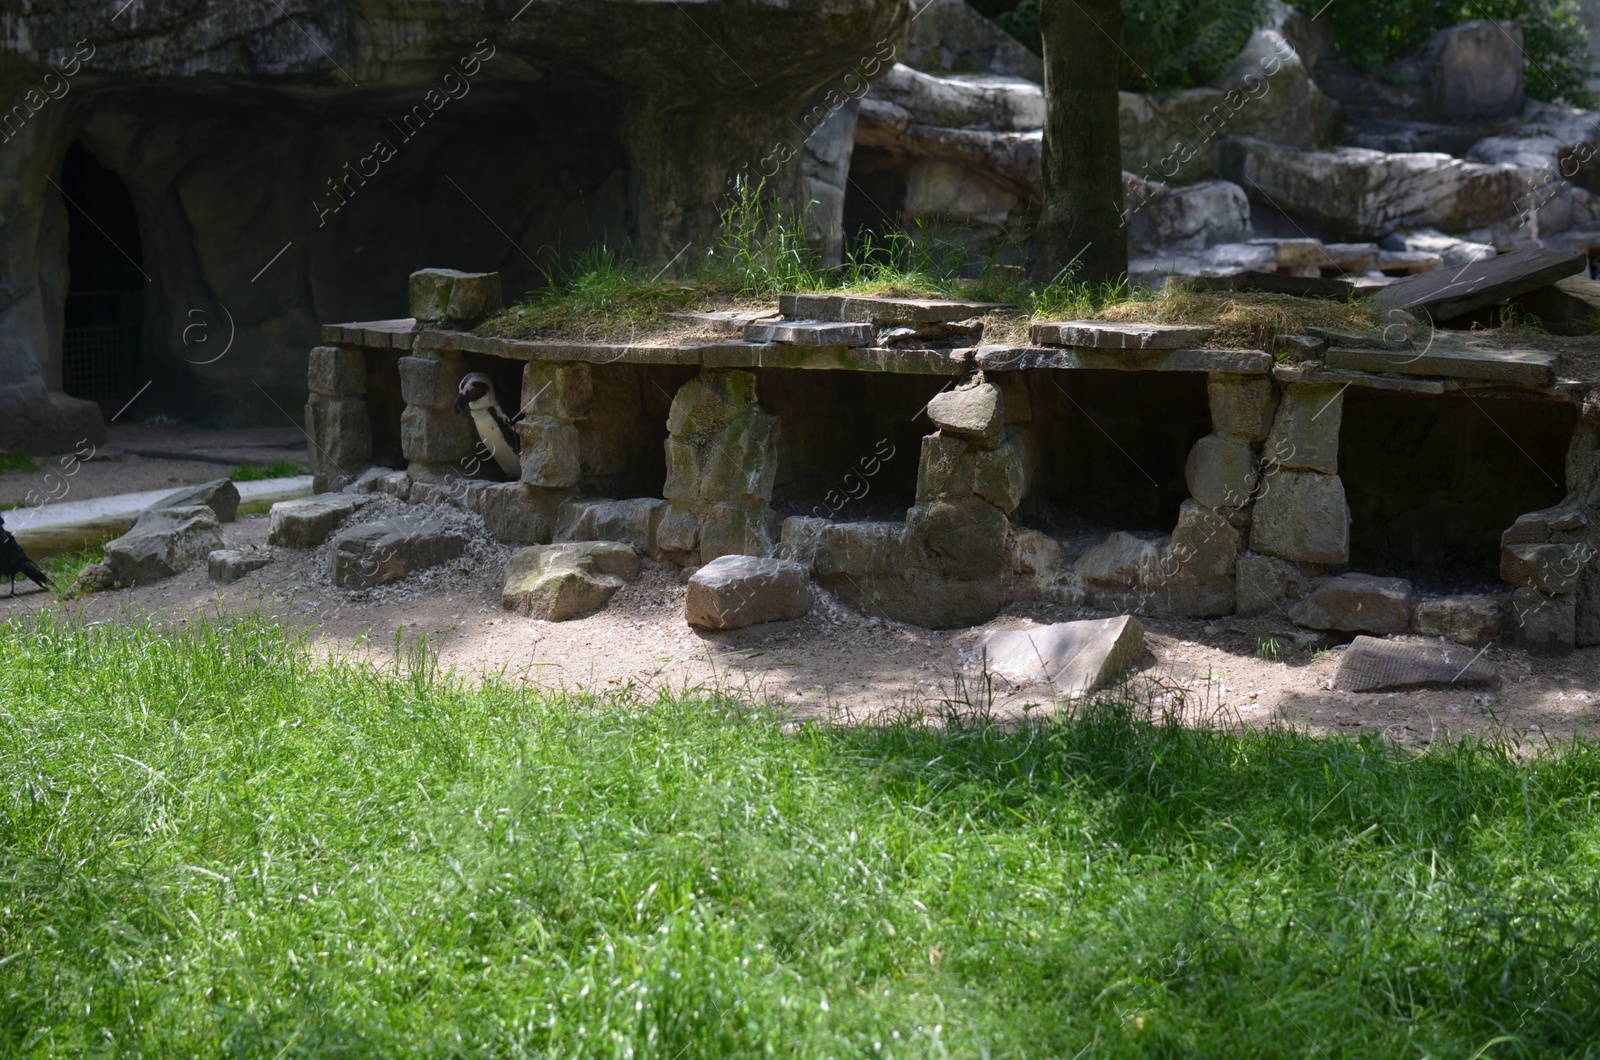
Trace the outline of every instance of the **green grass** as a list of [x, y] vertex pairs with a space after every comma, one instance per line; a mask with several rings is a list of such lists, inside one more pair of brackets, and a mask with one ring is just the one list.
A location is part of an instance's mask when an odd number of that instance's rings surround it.
[[104, 544], [118, 535], [107, 533], [98, 542], [74, 551], [39, 559], [39, 565], [45, 573], [58, 595], [69, 595], [83, 567], [104, 561]]
[[50, 617], [0, 630], [0, 1053], [39, 1056], [88, 1052], [156, 1055], [677, 1057], [782, 1056], [1594, 1056], [1600, 1049], [1600, 757], [1584, 742], [1523, 758], [1504, 745], [1467, 742], [1418, 757], [1366, 740], [1178, 728], [1105, 703], [1075, 719], [1008, 730], [970, 716], [952, 724], [796, 730], [716, 696], [537, 698], [506, 678], [473, 689], [440, 676], [423, 656], [393, 670], [321, 663], [258, 619], [201, 623], [180, 639], [134, 624], [72, 628]]
[[0, 452], [0, 474], [5, 474], [17, 472], [30, 473], [37, 470], [39, 466], [38, 462], [32, 457], [24, 453], [10, 453]]
[[291, 461], [278, 461], [268, 464], [246, 464], [235, 467], [229, 476], [234, 482], [256, 481], [299, 476], [306, 472], [302, 464]]

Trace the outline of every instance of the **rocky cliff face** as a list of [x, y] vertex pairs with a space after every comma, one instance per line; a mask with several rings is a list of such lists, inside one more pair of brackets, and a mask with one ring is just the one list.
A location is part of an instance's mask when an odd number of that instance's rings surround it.
[[[62, 399], [64, 331], [71, 357], [114, 335], [91, 309], [83, 255], [125, 259], [140, 320], [116, 322], [141, 347], [134, 387], [153, 380], [129, 418], [163, 412], [202, 422], [273, 422], [303, 403], [306, 349], [316, 342], [318, 321], [404, 315], [394, 296], [414, 268], [442, 265], [503, 272], [513, 298], [566, 257], [601, 239], [662, 262], [709, 235], [733, 175], [761, 175], [777, 194], [800, 196], [805, 115], [875, 75], [904, 35], [911, 13], [901, 0], [800, 0], [671, 4], [617, 0], [473, 0], [222, 3], [132, 0], [124, 6], [66, 0], [0, 13], [0, 414], [0, 448], [67, 449], [95, 424], [94, 410]], [[79, 203], [68, 188], [113, 184], [124, 189], [133, 217], [108, 217], [107, 196]], [[93, 180], [63, 169], [73, 144], [92, 158]], [[96, 394], [109, 414], [118, 401]]]

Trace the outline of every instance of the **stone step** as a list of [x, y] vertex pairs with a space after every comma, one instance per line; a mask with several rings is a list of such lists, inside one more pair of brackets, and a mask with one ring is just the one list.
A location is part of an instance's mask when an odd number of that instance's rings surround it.
[[779, 296], [779, 310], [785, 318], [871, 324], [880, 327], [951, 323], [980, 316], [990, 311], [1012, 307], [1004, 303], [983, 303], [949, 299], [932, 299], [826, 294], [785, 294]]
[[717, 334], [741, 337], [749, 324], [775, 318], [780, 315], [774, 310], [759, 311], [743, 310], [721, 310], [700, 312], [673, 312], [665, 314], [668, 318], [686, 324], [703, 327]]
[[1216, 372], [1259, 375], [1272, 371], [1274, 358], [1263, 350], [1197, 349], [1172, 349], [1120, 350], [1073, 347], [987, 345], [978, 348], [974, 359], [980, 368], [999, 371], [1043, 369]]
[[1331, 348], [1325, 355], [1325, 363], [1332, 368], [1358, 371], [1485, 381], [1541, 388], [1553, 386], [1559, 358], [1556, 354], [1530, 350], [1499, 350], [1434, 347], [1422, 350], [1382, 350], [1367, 348]]
[[1489, 307], [1549, 285], [1564, 278], [1587, 271], [1587, 257], [1582, 253], [1531, 247], [1468, 264], [1456, 269], [1442, 269], [1405, 278], [1389, 285], [1371, 297], [1370, 304], [1381, 312], [1392, 309], [1424, 310], [1434, 321], [1446, 320]]
[[809, 319], [751, 322], [744, 329], [744, 339], [749, 342], [770, 342], [810, 346], [840, 346], [851, 347], [872, 345], [874, 338], [872, 324]]
[[1345, 650], [1334, 679], [1335, 689], [1354, 692], [1395, 691], [1428, 687], [1489, 687], [1498, 681], [1498, 672], [1492, 664], [1482, 658], [1482, 653], [1455, 644], [1435, 644], [1385, 640], [1368, 636], [1357, 636]]
[[1138, 350], [1169, 350], [1195, 346], [1207, 341], [1215, 332], [1215, 328], [1204, 326], [1172, 325], [1091, 321], [1038, 322], [1030, 327], [1030, 339], [1036, 345], [1094, 349]]

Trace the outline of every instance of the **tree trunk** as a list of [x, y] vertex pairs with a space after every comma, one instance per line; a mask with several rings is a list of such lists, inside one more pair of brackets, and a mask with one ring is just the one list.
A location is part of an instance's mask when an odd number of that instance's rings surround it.
[[1068, 270], [1077, 281], [1095, 284], [1119, 279], [1127, 272], [1127, 241], [1122, 215], [1121, 157], [1118, 88], [1122, 62], [1123, 18], [1120, 0], [1042, 0], [1040, 17], [1045, 75], [1046, 116], [1043, 143], [1043, 211], [1037, 234], [1037, 255], [1033, 275], [1035, 282], [1050, 283]]

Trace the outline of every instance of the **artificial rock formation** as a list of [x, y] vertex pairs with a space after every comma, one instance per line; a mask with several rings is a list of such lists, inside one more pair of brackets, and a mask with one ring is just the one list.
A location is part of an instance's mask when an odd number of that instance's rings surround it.
[[777, 419], [758, 405], [755, 374], [745, 371], [707, 370], [678, 391], [668, 416], [667, 472], [663, 495], [670, 504], [656, 528], [656, 545], [662, 553], [681, 562], [708, 562], [722, 555], [767, 555], [773, 543], [767, 519], [777, 470]]

